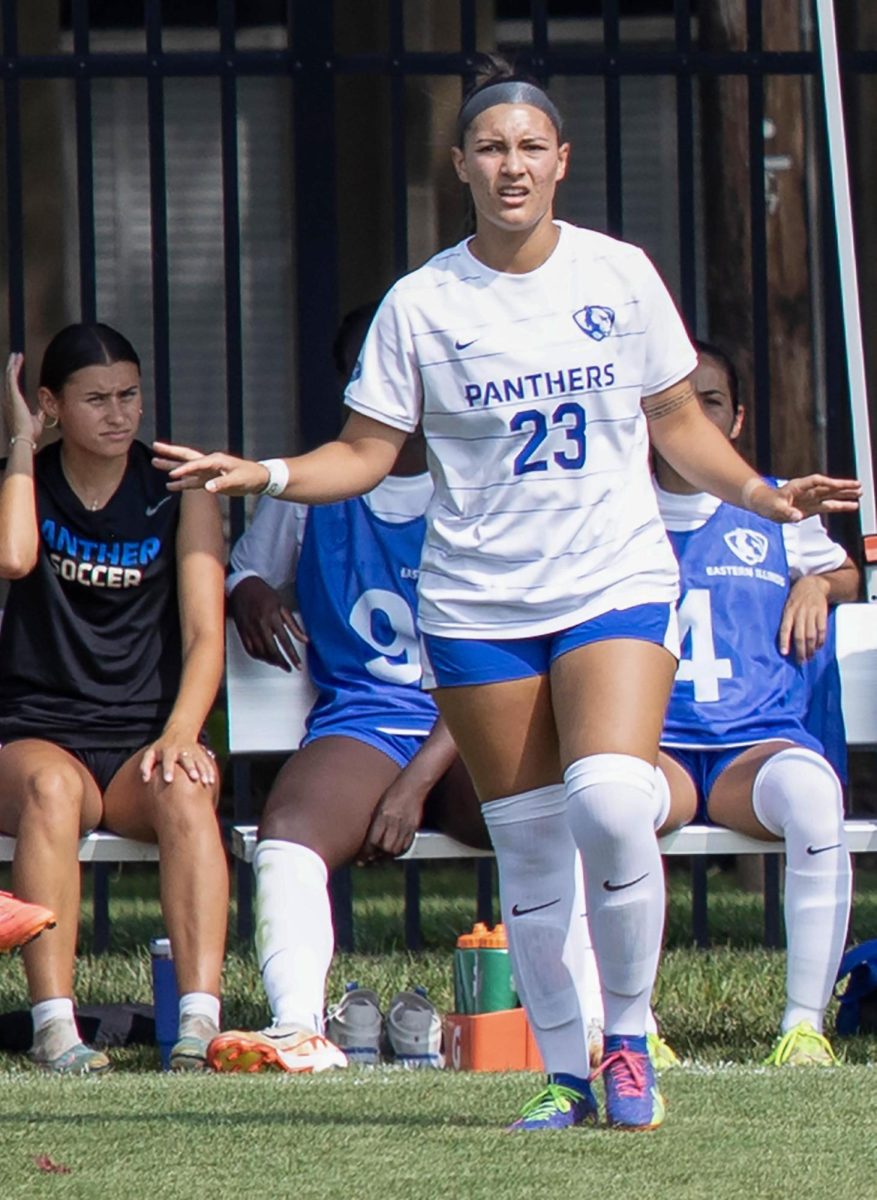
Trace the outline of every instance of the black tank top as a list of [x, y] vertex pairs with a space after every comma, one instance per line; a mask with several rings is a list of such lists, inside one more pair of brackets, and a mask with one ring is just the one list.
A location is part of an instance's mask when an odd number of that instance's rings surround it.
[[34, 459], [40, 547], [37, 564], [27, 577], [12, 582], [0, 634], [0, 743], [23, 737], [39, 737], [68, 748], [139, 747], [159, 734], [175, 701], [181, 670], [181, 639], [178, 609], [175, 546], [180, 506], [180, 494], [166, 491], [167, 475], [152, 467], [149, 448], [135, 440], [121, 484], [102, 511], [86, 510], [67, 482], [61, 466], [59, 441], [45, 448]]

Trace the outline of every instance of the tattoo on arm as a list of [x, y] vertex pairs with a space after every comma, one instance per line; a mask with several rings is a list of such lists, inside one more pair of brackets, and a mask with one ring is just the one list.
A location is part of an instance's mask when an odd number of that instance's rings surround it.
[[643, 398], [642, 405], [643, 412], [649, 421], [655, 421], [672, 413], [696, 400], [696, 396], [689, 379], [686, 379], [653, 396]]

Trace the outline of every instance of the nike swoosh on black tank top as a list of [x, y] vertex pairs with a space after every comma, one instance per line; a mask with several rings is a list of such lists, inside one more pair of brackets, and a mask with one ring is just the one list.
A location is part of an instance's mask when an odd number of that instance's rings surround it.
[[134, 441], [120, 486], [102, 511], [88, 511], [68, 485], [61, 467], [59, 442], [46, 447], [34, 458], [40, 542], [38, 563], [27, 577], [12, 582], [0, 634], [0, 743], [24, 737], [40, 737], [69, 748], [136, 747], [154, 738], [163, 727], [175, 700], [181, 672], [181, 638], [177, 599], [176, 542], [181, 496], [166, 492], [167, 476], [152, 466], [148, 446]]

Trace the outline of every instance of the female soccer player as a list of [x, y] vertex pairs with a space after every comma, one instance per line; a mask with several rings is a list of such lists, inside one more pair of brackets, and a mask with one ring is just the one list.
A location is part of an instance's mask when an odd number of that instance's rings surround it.
[[775, 490], [752, 471], [700, 411], [689, 378], [697, 359], [666, 290], [645, 254], [633, 246], [554, 220], [552, 201], [570, 156], [557, 107], [538, 85], [496, 73], [463, 101], [452, 156], [458, 176], [470, 189], [476, 216], [475, 236], [438, 255], [391, 288], [376, 317], [345, 400], [353, 411], [339, 440], [298, 458], [257, 463], [165, 445], [155, 448], [176, 489], [203, 486], [217, 493], [260, 492], [318, 504], [368, 490], [388, 471], [404, 438], [422, 419], [435, 485], [419, 579], [419, 618], [426, 654], [423, 673], [478, 791], [496, 852], [515, 978], [549, 1073], [549, 1083], [512, 1128], [542, 1129], [594, 1121], [598, 1110], [588, 1077], [585, 1016], [564, 953], [574, 890], [576, 846], [584, 859], [589, 920], [604, 991], [606, 1115], [611, 1126], [652, 1129], [664, 1118], [646, 1048], [644, 1025], [659, 955], [664, 908], [662, 867], [654, 831], [664, 815], [655, 775], [658, 740], [678, 654], [674, 607], [678, 575], [649, 478], [648, 439], [694, 484], [777, 521], [799, 520], [806, 511], [855, 506], [856, 485], [812, 476]]
[[[764, 840], [786, 840], [785, 915], [787, 934], [787, 999], [779, 1037], [768, 1062], [774, 1065], [832, 1064], [836, 1059], [823, 1032], [823, 1018], [843, 951], [850, 907], [851, 868], [845, 840], [841, 786], [820, 742], [807, 727], [808, 665], [825, 643], [829, 605], [858, 598], [858, 571], [843, 549], [828, 538], [818, 518], [780, 527], [696, 490], [657, 452], [655, 462], [659, 507], [680, 565], [682, 596], [679, 612], [683, 654], [667, 713], [660, 762], [673, 794], [671, 827], [699, 817]], [[700, 357], [692, 380], [704, 413], [730, 442], [738, 437], [744, 416], [734, 366], [719, 349], [698, 342]]]
[[[258, 1032], [227, 1030], [210, 1045], [208, 1059], [217, 1071], [284, 1070], [297, 1073], [353, 1063], [376, 1063], [380, 1053], [383, 1019], [373, 991], [353, 989], [330, 1012], [327, 1040], [323, 1035], [324, 988], [335, 944], [327, 884], [330, 872], [353, 861], [404, 853], [422, 823], [480, 847], [489, 845], [472, 785], [432, 700], [421, 688], [420, 652], [416, 628], [416, 583], [425, 529], [424, 513], [433, 492], [420, 431], [406, 441], [389, 477], [364, 497], [315, 508], [263, 499], [247, 532], [233, 549], [227, 587], [230, 611], [249, 653], [285, 670], [300, 663], [293, 638], [308, 640], [307, 669], [318, 691], [303, 744], [281, 770], [267, 799], [254, 858], [257, 914], [257, 955], [272, 1014], [273, 1026]], [[350, 377], [376, 306], [347, 315], [334, 345], [342, 389]], [[417, 1047], [417, 1061], [439, 1065], [440, 1021], [424, 1002], [408, 1018], [421, 1014], [429, 1033]], [[275, 590], [293, 585], [303, 630]], [[410, 1047], [397, 1037], [393, 1048], [398, 1060]]]
[[[95, 827], [159, 844], [162, 909], [173, 946], [180, 997], [180, 1033], [170, 1061], [176, 1069], [203, 1068], [207, 1044], [218, 1030], [220, 977], [228, 898], [227, 869], [215, 813], [219, 774], [200, 733], [222, 675], [223, 542], [218, 506], [207, 494], [173, 497], [136, 436], [141, 414], [139, 359], [127, 339], [105, 325], [72, 325], [57, 334], [46, 351], [40, 374], [39, 415], [32, 416], [18, 386], [23, 356], [13, 353], [7, 369], [4, 415], [12, 447], [6, 475], [17, 483], [0, 505], [0, 574], [12, 579], [0, 640], [0, 830], [17, 837], [12, 879], [22, 897], [54, 909], [59, 925], [23, 951], [34, 1021], [33, 1059], [49, 1071], [80, 1074], [105, 1070], [110, 1060], [81, 1042], [73, 1013], [73, 972], [79, 903], [78, 838]], [[46, 419], [62, 436], [34, 454]]]

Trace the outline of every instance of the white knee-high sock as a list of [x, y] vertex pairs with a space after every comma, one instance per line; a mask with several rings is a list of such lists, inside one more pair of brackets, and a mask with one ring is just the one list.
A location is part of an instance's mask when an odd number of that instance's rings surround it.
[[534, 790], [486, 803], [482, 810], [496, 853], [503, 920], [506, 927], [515, 982], [549, 1075], [561, 1072], [585, 1078], [589, 1073], [584, 1017], [567, 956], [575, 939], [571, 931], [574, 923], [581, 933], [581, 921], [574, 912], [576, 851], [565, 816], [566, 800], [561, 784]]
[[[583, 866], [579, 854], [576, 882], [577, 887], [571, 929], [570, 968], [584, 997], [584, 1006], [589, 1024], [596, 1024], [602, 1030], [604, 1020], [602, 990], [587, 915], [587, 903], [585, 895]], [[660, 768], [655, 769], [655, 784], [657, 811], [654, 821], [655, 830], [659, 830], [669, 816], [671, 801], [670, 789], [666, 777]], [[657, 1024], [653, 1013], [650, 1008], [646, 1020], [646, 1032], [657, 1033]], [[575, 916], [580, 912], [584, 927], [583, 936], [576, 941], [575, 928]]]
[[601, 753], [571, 763], [564, 775], [568, 801], [567, 818], [584, 863], [588, 918], [602, 985], [606, 1034], [643, 1035], [660, 952], [665, 906], [663, 868], [654, 831], [660, 805], [655, 786], [655, 769], [642, 760], [626, 755]]
[[325, 984], [334, 949], [334, 933], [327, 887], [328, 873], [325, 863], [315, 852], [301, 845], [277, 839], [267, 839], [258, 843], [253, 861], [256, 880], [256, 946], [260, 970], [275, 1023], [281, 1025], [292, 1023], [322, 1031]]
[[797, 746], [777, 753], [760, 769], [753, 784], [753, 808], [760, 824], [786, 842], [786, 866], [784, 908], [787, 939], [787, 1001], [782, 1023], [784, 1033], [805, 1019], [820, 1031], [845, 943], [851, 901], [851, 865], [844, 832], [841, 787], [829, 763], [815, 752]]
[[582, 861], [578, 851], [576, 857], [575, 891], [571, 917], [570, 930], [565, 949], [565, 957], [579, 993], [583, 1010], [589, 1022], [597, 1022], [602, 1028], [603, 1020], [603, 1005], [600, 979], [590, 931]]

